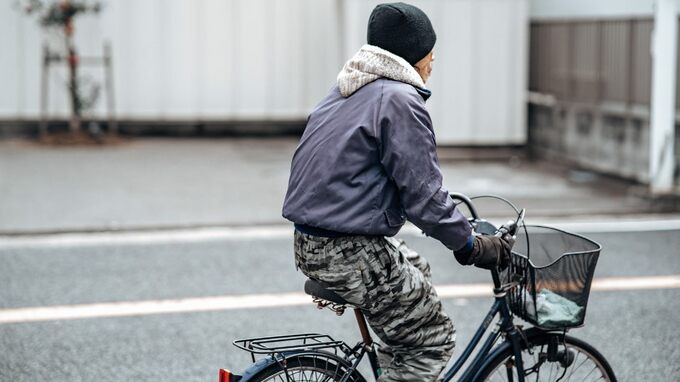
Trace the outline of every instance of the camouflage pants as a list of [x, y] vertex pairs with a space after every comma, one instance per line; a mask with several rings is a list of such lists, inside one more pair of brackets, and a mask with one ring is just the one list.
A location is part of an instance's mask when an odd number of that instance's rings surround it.
[[430, 281], [430, 268], [426, 260], [410, 249], [401, 241], [393, 238], [361, 236], [334, 238], [326, 238], [307, 235], [295, 231], [295, 255], [296, 265], [306, 276], [327, 283], [330, 289], [362, 310], [370, 326], [383, 343], [378, 350], [382, 373], [378, 381], [435, 381], [451, 357], [455, 343], [455, 330], [452, 322], [442, 309], [441, 303]]

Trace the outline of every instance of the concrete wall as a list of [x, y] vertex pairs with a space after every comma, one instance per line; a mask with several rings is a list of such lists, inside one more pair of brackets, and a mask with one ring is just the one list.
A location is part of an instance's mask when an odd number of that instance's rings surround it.
[[648, 181], [648, 160], [649, 134], [649, 122], [647, 118], [627, 118], [619, 114], [595, 111], [591, 106], [563, 105], [548, 106], [529, 104], [529, 141], [532, 152], [539, 156], [572, 163], [584, 168], [590, 169], [643, 182]]
[[[99, 55], [104, 40], [111, 40], [113, 48], [117, 113], [122, 120], [155, 122], [303, 121], [316, 103], [333, 85], [340, 67], [365, 41], [366, 23], [371, 10], [378, 1], [348, 0], [109, 0], [100, 16], [85, 16], [76, 23], [77, 45], [82, 55]], [[525, 110], [528, 0], [420, 0], [412, 2], [429, 13], [438, 34], [435, 69], [429, 84], [435, 95], [428, 101], [440, 144], [523, 144], [526, 140]], [[37, 120], [39, 115], [40, 65], [43, 36], [34, 18], [29, 18], [12, 9], [13, 0], [0, 0], [0, 45], [7, 54], [0, 55], [0, 120]], [[54, 70], [50, 78], [50, 118], [66, 119], [69, 109], [63, 83], [67, 77], [64, 68]], [[82, 73], [102, 81], [102, 69], [84, 67]], [[100, 102], [91, 115], [105, 117], [104, 103]]]

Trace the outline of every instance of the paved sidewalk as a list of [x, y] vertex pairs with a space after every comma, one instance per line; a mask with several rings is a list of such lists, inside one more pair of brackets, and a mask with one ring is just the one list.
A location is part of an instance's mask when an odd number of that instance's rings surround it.
[[[265, 139], [134, 139], [116, 146], [49, 147], [22, 140], [0, 140], [0, 234], [123, 230], [286, 223], [280, 213], [287, 182], [290, 162], [297, 140], [289, 138]], [[600, 177], [590, 173], [572, 171], [542, 163], [530, 163], [521, 159], [503, 160], [499, 158], [474, 159], [474, 154], [462, 155], [455, 149], [443, 149], [441, 154], [445, 185], [451, 190], [473, 195], [491, 193], [505, 196], [528, 210], [527, 217], [580, 219], [590, 216], [650, 213], [649, 203], [637, 195], [639, 186]], [[496, 216], [510, 216], [509, 210], [498, 203], [481, 207], [483, 213]]]

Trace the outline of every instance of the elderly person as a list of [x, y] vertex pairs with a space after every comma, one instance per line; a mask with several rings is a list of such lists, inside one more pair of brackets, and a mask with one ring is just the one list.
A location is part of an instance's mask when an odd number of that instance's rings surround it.
[[292, 162], [289, 185], [283, 208], [283, 216], [295, 223], [294, 248], [296, 265], [306, 276], [324, 282], [329, 288], [364, 312], [369, 324], [382, 342], [379, 352], [382, 371], [379, 381], [434, 381], [451, 357], [455, 343], [455, 330], [451, 319], [443, 312], [441, 303], [430, 281], [430, 268], [427, 261], [394, 237], [407, 219], [451, 250], [460, 263], [487, 268], [497, 264], [510, 254], [510, 244], [501, 238], [473, 235], [469, 223], [442, 186], [442, 175], [438, 164], [434, 131], [425, 103], [431, 94], [425, 85], [431, 73], [436, 35], [426, 14], [416, 7], [401, 3], [378, 5], [371, 14], [368, 26], [368, 42], [345, 65], [337, 77], [337, 84], [312, 112]]

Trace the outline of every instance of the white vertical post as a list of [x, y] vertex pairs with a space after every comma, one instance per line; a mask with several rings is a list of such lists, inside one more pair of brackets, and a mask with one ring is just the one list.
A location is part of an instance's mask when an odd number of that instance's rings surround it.
[[337, 30], [338, 38], [338, 65], [339, 63], [338, 70], [349, 57], [347, 57], [347, 23], [346, 8], [346, 4], [345, 0], [336, 0], [336, 14], [338, 26]]
[[675, 120], [675, 96], [676, 90], [677, 40], [678, 0], [656, 0], [655, 5], [654, 28], [652, 47], [652, 83], [650, 129], [650, 155], [649, 168], [650, 185], [652, 193], [657, 194], [666, 193], [672, 191], [675, 162], [674, 152], [675, 132], [674, 124]]

